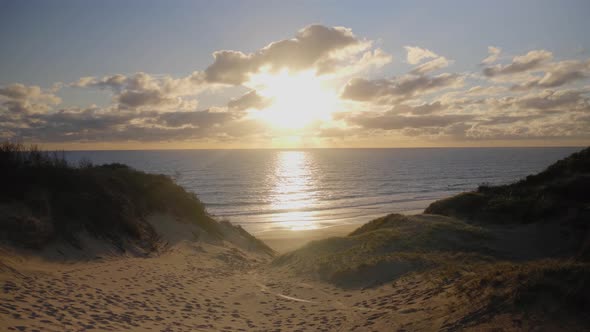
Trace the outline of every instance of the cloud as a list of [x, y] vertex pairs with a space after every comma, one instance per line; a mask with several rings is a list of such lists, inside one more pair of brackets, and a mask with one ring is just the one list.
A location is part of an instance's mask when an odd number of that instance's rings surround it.
[[371, 66], [378, 68], [383, 66], [389, 63], [393, 60], [393, 57], [381, 49], [377, 48], [377, 49], [366, 51], [358, 62], [357, 67], [360, 68], [365, 68]]
[[502, 49], [498, 47], [490, 46], [488, 46], [488, 52], [489, 56], [484, 59], [483, 59], [481, 63], [485, 65], [489, 65], [495, 62], [499, 57], [502, 51]]
[[44, 92], [39, 86], [26, 86], [19, 83], [15, 83], [4, 87], [0, 87], [0, 99], [5, 100], [16, 102], [34, 102], [50, 104], [56, 105], [61, 103], [61, 99], [53, 93], [48, 93]]
[[22, 121], [32, 114], [41, 113], [45, 113], [51, 111], [52, 107], [61, 103], [61, 99], [52, 92], [46, 92], [38, 86], [28, 86], [17, 83], [6, 86], [0, 87], [0, 133], [3, 132], [0, 137], [4, 139], [13, 137], [15, 135], [11, 128], [16, 128]]
[[381, 49], [377, 48], [372, 50], [368, 50], [358, 54], [357, 56], [336, 58], [324, 61], [316, 74], [323, 75], [329, 75], [334, 78], [343, 77], [348, 77], [372, 69], [380, 68], [392, 62], [394, 58]]
[[564, 90], [558, 91], [546, 90], [537, 95], [527, 96], [518, 98], [513, 101], [516, 106], [521, 109], [553, 110], [562, 110], [573, 111], [577, 110], [586, 111], [590, 111], [590, 99], [585, 95], [586, 91], [574, 90]]
[[554, 88], [585, 79], [590, 77], [590, 60], [581, 61], [572, 60], [568, 61], [563, 61], [550, 64], [546, 66], [546, 69], [542, 77], [535, 77], [523, 83], [514, 85], [511, 89], [516, 90], [526, 90], [536, 88]]
[[69, 108], [51, 109], [60, 102], [60, 98], [35, 86], [27, 86], [16, 84], [0, 88], [0, 136], [4, 139], [14, 139], [49, 142], [110, 142], [119, 140], [128, 141], [156, 141], [172, 139], [185, 140], [223, 135], [223, 131], [216, 132], [215, 128], [240, 120], [243, 115], [238, 112], [229, 112], [225, 108], [217, 109], [182, 111], [178, 110], [165, 112], [153, 107], [148, 110], [138, 106], [157, 105], [183, 92], [183, 82], [166, 78], [158, 79], [146, 74], [137, 74], [132, 76], [114, 75], [102, 79], [90, 78], [80, 80], [76, 86], [100, 87], [112, 90], [115, 95], [115, 103], [105, 107]]
[[393, 109], [397, 114], [401, 114], [405, 113], [413, 115], [425, 115], [434, 113], [448, 109], [448, 105], [443, 104], [439, 101], [429, 103], [425, 103], [418, 105], [410, 105], [404, 104], [396, 105], [394, 109]]
[[123, 124], [135, 118], [136, 115], [132, 113], [112, 112], [93, 107], [89, 108], [83, 109], [72, 108], [74, 109], [62, 109], [53, 113], [45, 114], [32, 114], [30, 118], [36, 121], [30, 126], [42, 131], [44, 128], [61, 133], [65, 135], [70, 135], [76, 132], [102, 130]]
[[348, 82], [343, 91], [342, 98], [359, 101], [367, 101], [382, 100], [394, 101], [412, 98], [418, 94], [424, 94], [448, 88], [460, 86], [463, 82], [463, 78], [461, 75], [444, 73], [436, 76], [424, 76], [406, 75], [388, 80], [386, 79], [370, 80], [359, 78], [354, 79]]
[[297, 71], [315, 69], [320, 73], [329, 73], [335, 70], [334, 63], [351, 54], [358, 54], [371, 46], [371, 42], [357, 38], [350, 29], [342, 27], [328, 27], [320, 25], [310, 25], [300, 30], [294, 38], [274, 42], [255, 52], [247, 54], [239, 51], [227, 50], [214, 52], [214, 62], [205, 71], [205, 79], [209, 82], [233, 85], [239, 85], [248, 81], [250, 75], [257, 73], [263, 68], [275, 72], [286, 68], [291, 71]]
[[[8, 128], [14, 135], [20, 139], [36, 140], [53, 139], [59, 139], [53, 141], [70, 141], [79, 139], [81, 135], [86, 135], [89, 133], [103, 132], [108, 129], [121, 125], [134, 118], [134, 114], [118, 112], [111, 112], [93, 107], [82, 109], [77, 108], [63, 109], [53, 112], [35, 113], [31, 112], [23, 113], [13, 117], [10, 122], [3, 124], [4, 129]], [[106, 132], [102, 137], [108, 136]]]
[[228, 106], [231, 109], [240, 111], [250, 109], [263, 109], [269, 106], [272, 101], [259, 95], [254, 89], [238, 98], [229, 101]]
[[407, 55], [406, 59], [409, 64], [413, 64], [414, 65], [420, 63], [423, 59], [435, 58], [439, 56], [435, 53], [427, 49], [418, 47], [416, 46], [404, 46], [405, 49], [407, 53]]
[[179, 112], [169, 112], [158, 114], [155, 118], [153, 122], [169, 127], [179, 127], [190, 126], [198, 128], [207, 128], [227, 122], [235, 116], [231, 113], [227, 112], [214, 112], [210, 110], [205, 110], [203, 111]]
[[334, 127], [331, 127], [327, 128], [320, 128], [316, 134], [320, 137], [339, 138], [353, 137], [361, 132], [362, 131], [357, 128], [346, 128]]
[[497, 65], [484, 68], [483, 72], [485, 76], [490, 77], [523, 73], [541, 68], [544, 64], [553, 58], [553, 56], [551, 52], [544, 50], [533, 50], [524, 55], [514, 57], [511, 63], [506, 65]]
[[507, 89], [503, 86], [482, 86], [478, 85], [470, 88], [466, 91], [460, 93], [472, 96], [476, 96], [497, 95], [502, 94], [507, 92]]
[[155, 76], [143, 72], [139, 72], [132, 75], [115, 74], [101, 78], [93, 77], [84, 77], [73, 83], [69, 86], [80, 87], [90, 87], [107, 88], [117, 92], [125, 90], [142, 90], [159, 89], [166, 93], [172, 93], [180, 95], [194, 93], [195, 89], [204, 83], [204, 74], [201, 72], [195, 72], [185, 77], [176, 79], [169, 76]]
[[439, 57], [424, 63], [414, 68], [410, 73], [417, 75], [423, 75], [431, 72], [436, 70], [444, 68], [448, 66], [450, 62], [445, 57], [439, 56]]
[[473, 126], [467, 130], [457, 133], [457, 139], [476, 141], [503, 140], [512, 140], [514, 141], [527, 139], [542, 140], [552, 140], [554, 143], [556, 140], [579, 139], [588, 139], [587, 127], [590, 123], [582, 118], [572, 117], [563, 117], [555, 116], [553, 117], [522, 117], [516, 121], [512, 122], [500, 121], [492, 121], [478, 125]]
[[389, 111], [382, 114], [369, 116], [361, 114], [347, 118], [347, 122], [369, 129], [396, 130], [407, 128], [443, 127], [448, 126], [452, 124], [465, 122], [474, 119], [473, 115], [450, 114], [448, 115], [435, 115], [413, 116], [398, 115], [393, 111]]
[[119, 94], [116, 98], [120, 105], [127, 108], [134, 108], [144, 106], [152, 106], [172, 105], [176, 105], [178, 101], [176, 98], [171, 98], [167, 96], [158, 90], [132, 91], [125, 90]]
[[458, 110], [462, 112], [470, 112], [474, 114], [478, 114], [483, 118], [488, 118], [496, 116], [518, 116], [535, 114], [537, 115], [570, 114], [583, 113], [590, 112], [590, 98], [586, 89], [550, 90], [548, 89], [531, 93], [512, 96], [490, 96], [482, 98], [459, 98], [455, 99], [446, 95], [441, 97], [447, 109]]
[[176, 79], [169, 76], [163, 76], [159, 77], [140, 72], [132, 75], [117, 74], [101, 78], [91, 77], [83, 77], [78, 81], [69, 85], [73, 87], [86, 88], [92, 87], [110, 90], [114, 96], [114, 100], [118, 103], [121, 108], [139, 108], [143, 107], [160, 108], [189, 109], [193, 109], [197, 106], [195, 102], [187, 102], [181, 97], [195, 95], [207, 87], [204, 80], [204, 74], [200, 72], [195, 72], [186, 77]]
[[[0, 138], [40, 142], [145, 142], [182, 141], [264, 143], [279, 135], [313, 136], [329, 141], [333, 138], [372, 139], [390, 138], [439, 143], [444, 140], [456, 142], [517, 139], [590, 139], [590, 60], [568, 59], [553, 61], [553, 53], [543, 50], [534, 50], [499, 63], [502, 49], [492, 46], [488, 47], [489, 56], [481, 61], [483, 75], [472, 72], [432, 74], [437, 70], [448, 67], [452, 61], [428, 49], [415, 46], [406, 46], [406, 61], [413, 67], [405, 74], [386, 79], [373, 69], [383, 67], [392, 61], [392, 57], [369, 40], [356, 37], [349, 28], [310, 25], [297, 32], [293, 38], [275, 41], [251, 53], [229, 50], [217, 51], [210, 66], [179, 77], [142, 73], [86, 77], [67, 85], [56, 83], [49, 88], [19, 84], [0, 86]], [[312, 79], [318, 79], [330, 89], [340, 89], [340, 100], [336, 100], [332, 120], [318, 120], [304, 129], [279, 130], [258, 119], [254, 110], [266, 109], [273, 101], [272, 96], [255, 84], [256, 74], [293, 73], [303, 70]], [[112, 96], [110, 104], [99, 107], [61, 107], [60, 93], [69, 88], [107, 90]], [[218, 105], [198, 110], [200, 99], [210, 94]], [[250, 90], [236, 97], [235, 91], [245, 91], [244, 87]]]
[[[355, 135], [377, 135], [375, 131], [384, 131], [400, 138], [404, 136], [426, 140], [438, 141], [442, 140], [459, 141], [540, 139], [590, 139], [590, 133], [587, 129], [590, 124], [590, 100], [588, 87], [579, 89], [559, 90], [546, 90], [512, 96], [501, 95], [510, 91], [495, 86], [485, 87], [477, 86], [464, 91], [459, 91], [454, 95], [441, 95], [439, 100], [417, 103], [415, 99], [408, 103], [396, 104], [388, 111], [371, 110], [370, 105], [365, 111], [353, 113], [340, 113], [336, 119], [347, 124]], [[326, 136], [338, 136], [339, 131], [335, 130], [334, 134], [327, 130]]]
[[[451, 63], [448, 59], [433, 52], [433, 51], [415, 46], [405, 46], [407, 53], [407, 61], [409, 64], [418, 65], [409, 73], [417, 75], [423, 75], [436, 70], [447, 67]], [[429, 61], [419, 64], [424, 60], [428, 60], [426, 59], [430, 59]]]
[[[116, 108], [102, 108], [92, 107], [83, 109], [77, 108], [62, 109], [51, 113], [36, 113], [24, 114], [6, 119], [0, 111], [0, 127], [18, 138], [36, 141], [59, 142], [104, 142], [123, 141], [150, 142], [170, 140], [185, 140], [220, 137], [229, 137], [228, 130], [238, 134], [242, 116], [236, 113], [213, 110], [192, 111], [186, 112], [122, 111]], [[243, 134], [247, 132], [246, 128], [242, 130]]]
[[257, 120], [251, 119], [247, 119], [244, 118], [226, 123], [221, 129], [221, 131], [225, 140], [240, 139], [246, 137], [250, 137], [265, 136], [269, 129], [267, 125]]

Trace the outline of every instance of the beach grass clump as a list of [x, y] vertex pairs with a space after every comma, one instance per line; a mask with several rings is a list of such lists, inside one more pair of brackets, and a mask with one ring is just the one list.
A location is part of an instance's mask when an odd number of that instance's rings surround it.
[[549, 166], [546, 170], [511, 184], [494, 186], [484, 185], [479, 186], [476, 191], [464, 193], [432, 203], [424, 212], [430, 214], [436, 214], [455, 217], [471, 221], [485, 222], [501, 224], [520, 223], [529, 223], [559, 219], [560, 222], [576, 224], [586, 230], [590, 216], [590, 191], [586, 189], [590, 187], [590, 148], [586, 148]]
[[2, 143], [0, 148], [0, 234], [3, 240], [27, 247], [39, 248], [52, 241], [64, 240], [76, 245], [78, 232], [85, 231], [96, 237], [107, 239], [119, 244], [129, 239], [148, 250], [157, 244], [158, 236], [145, 218], [152, 213], [168, 213], [193, 223], [215, 236], [221, 237], [220, 225], [210, 216], [196, 195], [185, 190], [179, 186], [168, 176], [144, 173], [122, 164], [92, 165], [89, 161], [77, 166], [69, 165], [62, 154], [43, 151], [34, 146], [30, 147], [12, 143]]
[[477, 264], [472, 267], [471, 272], [463, 274], [456, 281], [457, 289], [468, 298], [477, 306], [480, 315], [508, 312], [522, 312], [544, 318], [563, 316], [581, 317], [590, 318], [590, 264], [572, 260], [545, 259], [526, 263], [498, 262], [487, 264]]
[[302, 248], [278, 257], [274, 262], [275, 266], [287, 266], [299, 273], [313, 275], [320, 279], [345, 287], [361, 287], [383, 283], [413, 272], [417, 272], [460, 261], [476, 261], [484, 259], [493, 252], [486, 243], [492, 238], [489, 233], [480, 227], [469, 225], [451, 218], [425, 215], [407, 216], [393, 214], [369, 222], [345, 237], [335, 237], [312, 242]]

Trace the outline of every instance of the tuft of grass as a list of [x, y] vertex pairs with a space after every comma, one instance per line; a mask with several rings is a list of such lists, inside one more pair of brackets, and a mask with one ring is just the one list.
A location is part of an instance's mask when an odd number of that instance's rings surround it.
[[435, 202], [426, 208], [425, 213], [457, 217], [462, 219], [498, 223], [528, 223], [551, 220], [557, 220], [573, 224], [581, 224], [585, 229], [590, 218], [590, 193], [587, 189], [590, 185], [590, 148], [587, 148], [549, 166], [545, 171], [535, 175], [531, 175], [517, 182], [507, 185], [493, 186], [485, 184], [478, 187], [476, 191], [461, 194]]
[[495, 314], [505, 312], [522, 312], [547, 318], [561, 316], [581, 317], [590, 318], [590, 264], [568, 260], [560, 260], [546, 259], [519, 264], [508, 262], [500, 262], [489, 264], [479, 264], [472, 267], [472, 273], [460, 275], [456, 283], [458, 290], [474, 303], [479, 303], [479, 314]]
[[494, 252], [486, 245], [491, 236], [485, 229], [445, 217], [423, 215], [413, 216], [403, 216], [396, 213], [369, 222], [345, 237], [335, 237], [312, 242], [302, 248], [278, 257], [273, 263], [277, 266], [289, 266], [299, 273], [310, 274], [343, 287], [361, 287], [383, 283], [404, 275], [462, 261], [467, 262], [484, 260]]
[[[22, 246], [39, 248], [53, 241], [65, 241], [77, 245], [76, 234], [84, 230], [97, 237], [107, 239], [118, 245], [129, 240], [148, 250], [156, 249], [159, 236], [145, 218], [152, 213], [167, 213], [197, 225], [218, 239], [222, 239], [224, 228], [206, 212], [205, 207], [195, 194], [188, 192], [167, 176], [145, 173], [117, 163], [102, 165], [94, 165], [87, 160], [75, 167], [67, 163], [62, 154], [41, 151], [36, 147], [26, 147], [20, 144], [4, 143], [0, 146], [0, 239]], [[256, 241], [258, 247], [268, 247]]]
[[409, 223], [410, 218], [406, 216], [399, 214], [389, 214], [389, 215], [372, 220], [350, 233], [350, 236], [360, 235], [361, 234], [384, 228], [394, 228], [401, 225]]

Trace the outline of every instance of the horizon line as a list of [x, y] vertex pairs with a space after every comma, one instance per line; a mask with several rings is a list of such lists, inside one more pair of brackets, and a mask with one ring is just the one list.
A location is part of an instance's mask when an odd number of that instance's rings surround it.
[[410, 147], [298, 147], [281, 147], [259, 148], [177, 148], [155, 149], [151, 148], [141, 149], [90, 149], [86, 150], [78, 149], [44, 149], [48, 151], [63, 152], [111, 151], [207, 151], [222, 150], [231, 151], [278, 150], [352, 150], [375, 150], [406, 149], [514, 149], [533, 148], [537, 149], [548, 148], [585, 148], [590, 146], [588, 145], [573, 145], [569, 146], [553, 145], [546, 146], [432, 146]]

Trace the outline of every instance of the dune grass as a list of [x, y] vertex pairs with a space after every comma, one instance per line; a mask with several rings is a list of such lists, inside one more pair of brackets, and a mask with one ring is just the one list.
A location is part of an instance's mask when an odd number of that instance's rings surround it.
[[84, 230], [97, 237], [107, 239], [119, 244], [129, 239], [144, 248], [151, 249], [157, 244], [158, 236], [151, 225], [146, 222], [146, 217], [153, 213], [167, 213], [197, 225], [214, 237], [222, 238], [221, 225], [211, 217], [195, 194], [188, 192], [178, 185], [169, 176], [144, 173], [121, 164], [93, 165], [87, 161], [75, 166], [67, 163], [62, 154], [42, 151], [35, 147], [26, 147], [19, 144], [5, 143], [0, 145], [0, 181], [2, 185], [0, 191], [0, 237], [20, 246], [39, 248], [52, 241], [64, 240], [77, 245], [76, 234]]
[[454, 283], [461, 295], [469, 299], [472, 304], [471, 313], [463, 318], [460, 324], [465, 325], [506, 312], [522, 313], [541, 322], [546, 320], [557, 321], [568, 320], [573, 323], [585, 326], [590, 318], [590, 264], [571, 260], [544, 259], [520, 264], [516, 264], [512, 262], [499, 262], [488, 264], [477, 264], [471, 267], [470, 273], [454, 274]]
[[431, 204], [423, 214], [410, 216], [394, 214], [373, 220], [363, 225], [347, 236], [312, 242], [300, 249], [277, 258], [274, 262], [275, 266], [311, 276], [343, 288], [360, 288], [389, 283], [401, 293], [400, 298], [428, 298], [437, 303], [444, 303], [448, 311], [442, 329], [450, 331], [469, 329], [477, 330], [500, 326], [519, 326], [524, 330], [546, 327], [550, 330], [586, 330], [590, 319], [590, 236], [589, 230], [590, 186], [590, 149], [586, 149], [552, 165], [545, 171], [509, 185], [501, 186], [480, 186], [476, 191], [465, 193]]
[[590, 159], [590, 148], [587, 148], [549, 166], [546, 170], [535, 175], [531, 175], [515, 183], [497, 186], [483, 185], [479, 186], [476, 191], [464, 193], [432, 203], [424, 213], [445, 215], [473, 221], [497, 223], [529, 223], [559, 219], [560, 221], [580, 226], [586, 230], [590, 214]]
[[493, 252], [486, 243], [491, 239], [491, 235], [482, 228], [464, 223], [452, 218], [423, 215], [415, 216], [407, 216], [393, 214], [369, 222], [345, 237], [336, 237], [312, 242], [300, 249], [277, 258], [274, 263], [277, 266], [287, 266], [299, 273], [311, 274], [321, 279], [345, 287], [363, 287], [389, 281], [408, 273], [429, 269], [448, 264], [487, 260]]
[[546, 308], [548, 311], [561, 309], [578, 310], [590, 313], [590, 264], [568, 260], [562, 260], [547, 259], [521, 264], [517, 264], [509, 262], [500, 262], [493, 264], [482, 265], [475, 267], [476, 272], [462, 278], [462, 282], [458, 283], [458, 287], [472, 297], [482, 296], [489, 297], [491, 301], [498, 305], [504, 305], [520, 307], [526, 307], [532, 303], [538, 303], [551, 306]]

